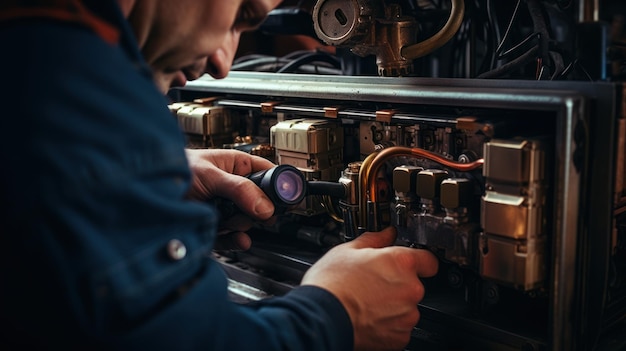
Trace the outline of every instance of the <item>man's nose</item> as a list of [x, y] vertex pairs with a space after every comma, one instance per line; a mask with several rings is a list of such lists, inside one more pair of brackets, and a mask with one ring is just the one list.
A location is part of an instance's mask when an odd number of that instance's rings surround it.
[[206, 71], [211, 76], [216, 79], [220, 79], [225, 78], [230, 70], [232, 63], [232, 57], [230, 57], [223, 48], [219, 48], [221, 49], [216, 50], [212, 55], [208, 57]]
[[224, 37], [222, 44], [213, 54], [208, 57], [207, 61], [206, 72], [216, 79], [225, 78], [230, 70], [238, 48], [241, 32], [237, 30], [233, 29]]

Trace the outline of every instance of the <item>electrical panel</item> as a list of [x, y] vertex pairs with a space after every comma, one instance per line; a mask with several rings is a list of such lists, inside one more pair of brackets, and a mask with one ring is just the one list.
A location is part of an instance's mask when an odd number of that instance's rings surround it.
[[[420, 307], [423, 314], [408, 349], [505, 349], [518, 350], [575, 349], [623, 331], [626, 312], [626, 274], [624, 256], [626, 194], [623, 187], [624, 171], [624, 117], [619, 110], [623, 92], [619, 85], [608, 83], [451, 80], [416, 78], [349, 77], [233, 72], [225, 80], [200, 79], [179, 90], [170, 109], [188, 135], [190, 144], [199, 138], [210, 147], [235, 148], [267, 158], [276, 163], [296, 166], [308, 181], [336, 182], [346, 188], [344, 196], [310, 195], [270, 226], [260, 226], [253, 231], [255, 246], [247, 253], [216, 253], [235, 285], [231, 292], [241, 298], [246, 287], [263, 291], [262, 296], [281, 295], [297, 284], [305, 270], [329, 248], [366, 232], [394, 226], [398, 233], [396, 245], [429, 249], [441, 260], [438, 276], [424, 280], [428, 291]], [[214, 142], [230, 135], [221, 147]]]

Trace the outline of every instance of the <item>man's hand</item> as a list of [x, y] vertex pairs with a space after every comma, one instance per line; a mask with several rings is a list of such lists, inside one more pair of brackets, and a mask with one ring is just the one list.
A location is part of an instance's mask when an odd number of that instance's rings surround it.
[[263, 158], [255, 156], [236, 150], [214, 149], [187, 149], [186, 153], [192, 173], [192, 186], [188, 195], [190, 198], [202, 201], [206, 201], [214, 197], [218, 197], [232, 201], [246, 216], [236, 215], [222, 223], [221, 233], [228, 234], [228, 237], [222, 236], [216, 245], [216, 249], [228, 249], [235, 248], [245, 250], [249, 248], [251, 243], [249, 238], [244, 232], [250, 228], [252, 224], [250, 218], [263, 221], [269, 219], [274, 211], [274, 205], [259, 187], [244, 176], [249, 174], [274, 167], [273, 163]]
[[424, 296], [424, 288], [418, 277], [429, 277], [435, 275], [438, 269], [438, 262], [435, 256], [428, 251], [402, 247], [386, 247], [393, 244], [395, 239], [395, 229], [391, 227], [379, 232], [365, 233], [352, 241], [338, 246], [331, 250], [309, 269], [302, 281], [302, 285], [315, 285], [330, 291], [343, 303], [353, 323], [355, 350], [400, 350], [409, 343], [411, 331], [420, 318], [417, 306]]

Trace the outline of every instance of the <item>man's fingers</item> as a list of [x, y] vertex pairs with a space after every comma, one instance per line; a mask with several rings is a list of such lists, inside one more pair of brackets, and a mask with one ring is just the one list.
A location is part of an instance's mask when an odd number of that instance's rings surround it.
[[[247, 174], [265, 170], [276, 166], [277, 165], [264, 158], [260, 157], [250, 157], [249, 154], [243, 153], [246, 156], [241, 156], [245, 161], [240, 162], [236, 162], [233, 173], [243, 175], [247, 175]], [[249, 160], [249, 170], [246, 164]]]
[[413, 257], [413, 264], [417, 274], [420, 277], [431, 277], [435, 275], [438, 270], [438, 266], [439, 262], [437, 258], [434, 254], [427, 250], [419, 249], [411, 249], [407, 248], [407, 250], [412, 250], [411, 254]]
[[236, 150], [204, 149], [187, 149], [186, 153], [194, 176], [193, 185], [189, 197], [202, 200], [218, 197], [227, 199], [236, 204], [241, 211], [258, 220], [267, 220], [274, 213], [274, 205], [258, 186], [244, 176], [252, 173], [271, 168], [276, 165], [266, 159]]
[[213, 249], [219, 251], [243, 251], [248, 250], [251, 246], [252, 242], [250, 237], [246, 233], [240, 232], [225, 232], [227, 233], [218, 234]]
[[220, 223], [220, 227], [224, 228], [230, 231], [234, 231], [245, 232], [252, 228], [253, 224], [253, 220], [249, 216], [239, 213], [238, 213], [228, 218], [224, 218]]
[[260, 188], [247, 178], [218, 170], [221, 173], [219, 177], [215, 177], [211, 189], [211, 191], [214, 195], [231, 200], [240, 210], [256, 219], [264, 220], [270, 218], [274, 211], [274, 207], [271, 201]]
[[361, 248], [381, 248], [386, 247], [392, 245], [395, 241], [396, 235], [396, 231], [394, 227], [388, 227], [383, 230], [379, 232], [367, 232], [361, 235], [347, 244], [348, 245], [354, 248], [360, 249]]

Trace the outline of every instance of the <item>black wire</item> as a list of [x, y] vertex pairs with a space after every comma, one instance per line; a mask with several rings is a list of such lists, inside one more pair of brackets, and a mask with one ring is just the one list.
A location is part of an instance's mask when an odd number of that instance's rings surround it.
[[343, 75], [343, 71], [340, 69], [325, 67], [318, 64], [306, 64], [298, 67], [297, 71], [300, 73], [312, 74], [323, 75]]
[[[551, 68], [549, 65], [551, 57], [549, 49], [550, 37], [542, 5], [539, 0], [527, 0], [527, 5], [533, 23], [534, 31], [540, 33], [538, 47], [539, 45], [539, 57], [541, 58], [542, 70]], [[546, 73], [550, 75], [550, 72]]]
[[281, 66], [289, 62], [288, 60], [285, 60], [278, 57], [266, 56], [267, 57], [262, 57], [242, 62], [237, 63], [232, 65], [231, 69], [236, 71], [239, 70], [255, 70], [258, 66], [270, 64], [274, 64], [276, 66]]
[[292, 60], [311, 53], [311, 50], [298, 50], [289, 53], [281, 57], [272, 56], [268, 55], [256, 54], [252, 54], [240, 57], [234, 60], [232, 70], [248, 70], [256, 68], [257, 66], [266, 65], [270, 62], [276, 66], [282, 66]]
[[[309, 64], [298, 67], [298, 72], [303, 73], [323, 75], [342, 75], [342, 71], [339, 69], [332, 68], [320, 66], [319, 64]], [[282, 67], [282, 65], [270, 64], [264, 65], [256, 66], [253, 71], [260, 72], [271, 72], [276, 73], [276, 71]]]
[[[559, 79], [563, 78], [571, 72], [568, 71], [572, 69], [572, 62], [577, 60], [577, 58], [572, 56], [570, 52], [558, 42], [554, 40], [550, 40], [550, 55], [555, 66], [555, 70], [551, 78], [551, 80]], [[570, 63], [566, 66], [564, 61], [566, 56]]]
[[488, 33], [493, 33], [489, 35], [488, 44], [488, 49], [491, 53], [489, 60], [489, 65], [488, 69], [490, 70], [494, 68], [497, 54], [495, 50], [494, 50], [501, 39], [500, 26], [499, 28], [497, 17], [497, 13], [494, 8], [494, 4], [492, 0], [487, 0], [486, 9], [489, 29]]
[[300, 66], [314, 62], [325, 62], [330, 64], [336, 68], [340, 68], [341, 64], [339, 60], [335, 57], [329, 54], [320, 52], [315, 52], [305, 55], [288, 63], [278, 70], [277, 73], [292, 73], [296, 71]]
[[[279, 57], [264, 55], [249, 55], [241, 57], [232, 66], [231, 70], [236, 71], [276, 72], [285, 66], [302, 57], [313, 54], [310, 50], [301, 50], [292, 52], [284, 56]], [[332, 75], [342, 75], [341, 69], [336, 68], [338, 64], [334, 61], [329, 61], [315, 60], [315, 66], [304, 62], [296, 69], [304, 73]]]
[[306, 55], [311, 53], [311, 50], [297, 50], [282, 56], [282, 58], [290, 60], [293, 59]]
[[593, 81], [593, 79], [587, 71], [580, 63], [576, 62], [575, 66], [581, 70], [585, 75], [586, 77], [589, 81]]
[[510, 20], [507, 26], [507, 28], [496, 50], [496, 54], [499, 54], [502, 50], [505, 43], [510, 33], [512, 26], [515, 21], [521, 2], [521, 0], [517, 0], [517, 2]]
[[551, 80], [557, 75], [564, 69], [564, 61], [562, 55], [558, 52], [550, 51], [550, 56], [554, 65], [554, 72], [551, 78]]
[[557, 77], [554, 77], [553, 80], [556, 78], [566, 78], [570, 73], [573, 68], [574, 68], [578, 61], [578, 58], [576, 58], [576, 59], [568, 64]]
[[260, 58], [265, 57], [274, 57], [272, 56], [260, 54], [250, 54], [248, 55], [242, 56], [237, 58], [234, 60], [233, 61], [233, 65], [235, 65], [242, 62]]
[[539, 33], [532, 33], [519, 43], [517, 44], [513, 47], [509, 49], [505, 52], [500, 54], [497, 58], [500, 59], [506, 58], [508, 56], [517, 51], [521, 48], [526, 44], [536, 37], [540, 37], [542, 35]]
[[509, 72], [521, 67], [534, 60], [539, 50], [539, 46], [534, 46], [526, 52], [520, 56], [513, 60], [495, 69], [484, 73], [478, 76], [477, 78], [496, 78], [500, 77]]

